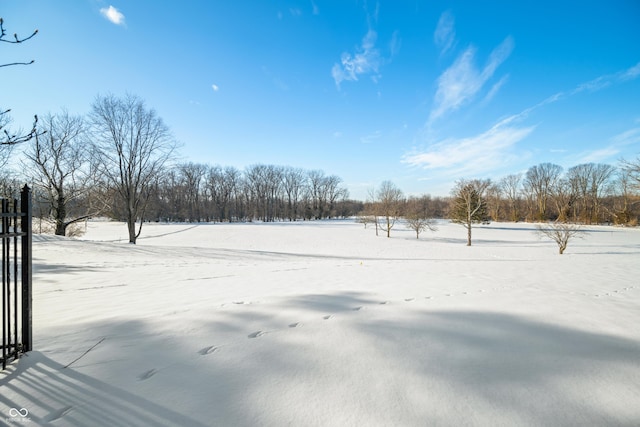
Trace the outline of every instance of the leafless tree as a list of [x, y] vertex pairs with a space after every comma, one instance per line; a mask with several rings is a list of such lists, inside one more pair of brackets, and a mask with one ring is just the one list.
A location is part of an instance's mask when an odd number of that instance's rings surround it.
[[562, 171], [562, 167], [551, 163], [543, 163], [532, 167], [526, 173], [523, 184], [524, 188], [532, 197], [535, 202], [536, 208], [536, 219], [541, 220], [545, 220], [547, 213], [547, 203], [551, 193], [551, 190], [557, 181], [561, 177]]
[[493, 183], [488, 186], [486, 190], [485, 197], [487, 205], [488, 215], [493, 221], [499, 221], [501, 216], [501, 209], [503, 202], [503, 192], [502, 187], [498, 184]]
[[634, 183], [631, 173], [628, 169], [623, 167], [617, 170], [613, 184], [613, 194], [614, 194], [612, 206], [610, 207], [609, 212], [615, 224], [637, 225], [638, 218], [633, 216], [633, 209], [634, 205], [640, 205], [640, 198], [634, 196]]
[[[147, 109], [143, 100], [136, 96], [128, 94], [121, 98], [110, 95], [97, 97], [93, 104], [91, 115], [95, 145], [100, 161], [101, 172], [116, 189], [124, 204], [125, 218], [129, 233], [129, 242], [135, 244], [140, 234], [151, 187], [154, 179], [171, 157], [176, 148], [176, 143], [167, 126], [153, 109]], [[140, 219], [140, 225], [136, 229], [136, 223]]]
[[584, 237], [584, 233], [579, 225], [564, 223], [551, 223], [545, 226], [541, 225], [536, 225], [537, 233], [540, 237], [545, 237], [549, 238], [558, 244], [559, 250], [559, 254], [562, 255], [566, 249], [569, 242], [572, 238], [580, 238]]
[[307, 177], [304, 170], [299, 168], [287, 167], [283, 171], [283, 189], [286, 199], [286, 210], [285, 214], [290, 221], [296, 221], [301, 215], [300, 208], [300, 204], [306, 184]]
[[504, 194], [507, 200], [509, 211], [509, 217], [511, 221], [516, 222], [520, 219], [520, 214], [519, 209], [522, 178], [522, 174], [511, 174], [501, 179], [499, 183], [502, 190], [502, 194]]
[[485, 198], [486, 189], [492, 184], [490, 180], [482, 180], [476, 179], [474, 180], [459, 180], [452, 191], [452, 197], [450, 209], [450, 217], [453, 222], [463, 225], [467, 230], [467, 246], [471, 246], [472, 242], [472, 224], [484, 221], [487, 217], [487, 210]]
[[321, 219], [323, 215], [325, 192], [326, 177], [324, 172], [320, 170], [312, 170], [308, 171], [307, 180], [308, 186], [309, 200], [311, 203], [310, 209], [312, 217], [316, 219]]
[[212, 201], [214, 213], [214, 219], [221, 222], [226, 221], [232, 221], [239, 216], [243, 216], [240, 212], [239, 205], [241, 197], [239, 194], [242, 186], [242, 179], [241, 172], [237, 169], [233, 167], [228, 167], [214, 166], [209, 169], [206, 179], [206, 192]]
[[579, 219], [585, 223], [600, 222], [600, 200], [603, 196], [603, 192], [609, 188], [607, 185], [615, 169], [613, 166], [605, 164], [586, 163], [572, 167], [567, 171], [568, 178], [577, 193], [580, 204]]
[[576, 194], [575, 189], [572, 185], [571, 180], [562, 178], [558, 180], [550, 190], [550, 197], [556, 208], [558, 214], [557, 221], [560, 222], [568, 222], [571, 218], [571, 210], [575, 203], [577, 197]]
[[261, 220], [266, 222], [273, 221], [279, 216], [278, 208], [279, 200], [279, 195], [282, 185], [282, 168], [272, 165], [257, 164], [249, 167], [245, 170], [245, 176], [248, 193], [254, 212], [254, 216]]
[[[36, 136], [38, 119], [37, 115], [34, 116], [34, 122], [31, 130], [27, 133], [20, 135], [22, 132], [15, 133], [11, 132], [7, 129], [7, 126], [11, 121], [9, 114], [10, 109], [4, 110], [0, 109], [0, 131], [3, 135], [0, 139], [0, 145], [4, 146], [13, 145], [30, 140]], [[32, 34], [24, 38], [20, 38], [15, 32], [12, 39], [6, 39], [7, 33], [4, 27], [4, 22], [2, 18], [0, 18], [0, 42], [11, 44], [20, 44], [34, 37], [38, 33], [38, 29], [34, 30]], [[0, 68], [5, 67], [19, 65], [29, 65], [34, 63], [34, 59], [28, 62], [15, 62], [0, 64]], [[0, 166], [1, 164], [2, 157], [9, 154], [0, 154]], [[5, 151], [6, 149], [1, 150]]]
[[630, 180], [633, 184], [632, 185], [635, 189], [640, 191], [640, 156], [634, 160], [629, 161], [625, 160], [621, 160], [621, 168], [627, 171]]
[[95, 178], [95, 171], [90, 162], [92, 158], [86, 138], [86, 126], [82, 116], [72, 115], [64, 111], [58, 115], [48, 114], [42, 121], [40, 130], [24, 153], [28, 161], [33, 167], [26, 166], [24, 170], [30, 170], [34, 185], [41, 189], [51, 209], [51, 217], [55, 224], [55, 235], [66, 236], [67, 229], [70, 225], [83, 220], [96, 213], [100, 210], [100, 205], [91, 202], [91, 192]]
[[433, 231], [437, 231], [435, 220], [433, 218], [433, 210], [431, 206], [431, 198], [427, 195], [420, 197], [410, 197], [406, 202], [404, 213], [404, 217], [407, 227], [416, 233], [416, 239], [418, 239], [421, 232], [428, 230]]
[[202, 219], [202, 207], [201, 200], [203, 181], [208, 168], [205, 164], [189, 162], [178, 165], [178, 169], [183, 187], [186, 210], [186, 220], [193, 222], [200, 222]]
[[383, 181], [380, 186], [377, 193], [377, 206], [376, 210], [379, 221], [378, 223], [381, 229], [385, 231], [388, 238], [390, 237], [390, 233], [397, 220], [402, 216], [402, 210], [404, 198], [403, 192], [395, 184], [390, 181]]

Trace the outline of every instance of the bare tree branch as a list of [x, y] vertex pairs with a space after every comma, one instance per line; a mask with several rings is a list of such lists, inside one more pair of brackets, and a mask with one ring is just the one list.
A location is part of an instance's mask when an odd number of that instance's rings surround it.
[[566, 249], [569, 242], [572, 238], [584, 238], [584, 232], [580, 226], [575, 224], [559, 223], [551, 223], [546, 228], [540, 225], [536, 225], [537, 233], [540, 237], [545, 237], [549, 238], [558, 244], [559, 250], [559, 254], [562, 255]]

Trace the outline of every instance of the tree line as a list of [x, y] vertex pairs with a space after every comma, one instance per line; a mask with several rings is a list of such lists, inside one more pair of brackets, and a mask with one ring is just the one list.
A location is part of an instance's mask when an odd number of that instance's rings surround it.
[[[492, 221], [504, 221], [553, 222], [563, 224], [609, 224], [637, 226], [640, 218], [640, 158], [630, 161], [621, 160], [618, 166], [599, 163], [584, 163], [569, 168], [565, 171], [561, 166], [551, 163], [543, 163], [530, 167], [525, 173], [508, 175], [496, 181], [488, 179], [461, 179], [456, 182], [449, 197], [432, 197], [428, 195], [405, 197], [402, 191], [389, 181], [383, 182], [377, 191], [371, 189], [365, 208], [358, 219], [366, 225], [372, 223], [389, 237], [392, 229], [399, 219], [403, 219], [405, 225], [415, 231], [417, 239], [422, 231], [435, 229], [434, 222], [429, 219], [446, 218], [464, 226], [467, 231], [467, 245], [471, 245], [472, 229], [473, 224]], [[559, 227], [564, 234], [575, 231], [570, 227]]]
[[145, 221], [254, 221], [304, 220], [351, 216], [362, 210], [362, 203], [348, 200], [348, 193], [338, 176], [325, 174], [322, 170], [307, 170], [286, 166], [256, 164], [243, 169], [191, 162], [175, 163], [178, 147], [167, 126], [153, 109], [149, 109], [139, 97], [129, 94], [122, 97], [110, 95], [96, 97], [88, 116], [73, 115], [64, 110], [56, 114], [47, 114], [38, 123], [34, 137], [24, 143], [21, 164], [23, 172], [20, 176], [3, 176], [1, 185], [4, 195], [19, 188], [17, 182], [26, 179], [34, 188], [36, 214], [53, 222], [55, 234], [65, 235], [70, 226], [91, 216], [104, 215], [127, 223], [130, 242], [135, 243]]
[[18, 190], [18, 182], [26, 179], [34, 188], [36, 213], [40, 217], [52, 220], [55, 234], [65, 235], [70, 226], [92, 216], [106, 216], [127, 222], [130, 242], [135, 243], [145, 221], [205, 221], [209, 222], [307, 220], [359, 215], [364, 224], [372, 222], [388, 236], [398, 219], [402, 218], [417, 234], [433, 227], [432, 218], [448, 218], [466, 225], [471, 243], [471, 224], [482, 221], [553, 221], [589, 224], [602, 223], [637, 225], [640, 214], [640, 160], [622, 161], [616, 166], [598, 163], [585, 163], [566, 169], [552, 163], [543, 163], [530, 167], [525, 173], [508, 175], [496, 181], [477, 179], [457, 181], [449, 197], [407, 196], [391, 181], [384, 181], [377, 190], [371, 189], [365, 202], [350, 200], [340, 178], [317, 170], [305, 170], [288, 166], [256, 164], [241, 170], [233, 167], [190, 162], [176, 163], [178, 145], [164, 121], [137, 96], [128, 94], [122, 97], [110, 95], [96, 97], [87, 116], [69, 114], [65, 109], [56, 114], [48, 114], [38, 121], [31, 138], [22, 142], [22, 175], [10, 177], [5, 172], [0, 178], [0, 190], [4, 195]]

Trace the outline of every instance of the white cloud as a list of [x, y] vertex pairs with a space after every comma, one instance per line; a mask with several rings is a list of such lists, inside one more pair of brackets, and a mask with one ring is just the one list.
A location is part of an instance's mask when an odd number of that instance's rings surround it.
[[454, 18], [452, 14], [447, 11], [442, 14], [438, 22], [434, 35], [434, 42], [436, 46], [441, 52], [443, 54], [450, 50], [454, 46], [455, 40]]
[[480, 70], [474, 65], [476, 51], [474, 47], [468, 47], [438, 79], [438, 88], [435, 95], [435, 105], [430, 114], [429, 122], [436, 120], [447, 113], [458, 109], [473, 98], [483, 87], [493, 75], [500, 64], [506, 60], [512, 51], [514, 44], [511, 37], [507, 37], [501, 44], [492, 51], [484, 68]]
[[509, 75], [508, 74], [504, 76], [498, 81], [498, 82], [493, 85], [491, 89], [485, 97], [482, 103], [486, 103], [490, 102], [499, 90], [506, 82], [508, 79]]
[[402, 162], [417, 167], [430, 170], [435, 169], [448, 170], [452, 176], [465, 176], [490, 172], [510, 158], [509, 152], [512, 147], [531, 133], [535, 127], [525, 127], [505, 126], [506, 121], [501, 121], [487, 131], [478, 135], [459, 139], [449, 138], [431, 145], [426, 151], [408, 154], [403, 157]]
[[298, 8], [290, 8], [289, 10], [291, 15], [297, 17], [302, 15], [302, 10]]
[[622, 71], [621, 77], [623, 80], [627, 80], [636, 78], [636, 77], [640, 76], [640, 62], [634, 66], [623, 72]]
[[314, 1], [311, 1], [312, 7], [312, 11], [313, 15], [319, 15], [319, 9], [317, 5]]
[[332, 76], [336, 84], [339, 88], [342, 81], [357, 81], [359, 75], [369, 74], [373, 74], [374, 82], [378, 77], [378, 70], [380, 63], [380, 55], [379, 51], [375, 46], [377, 35], [375, 31], [369, 30], [362, 40], [362, 44], [356, 49], [356, 53], [353, 54], [345, 52], [341, 55], [341, 64], [335, 63], [332, 69]]
[[612, 74], [600, 76], [588, 82], [579, 85], [570, 93], [573, 95], [584, 91], [595, 92], [603, 89], [612, 85], [634, 79], [640, 76], [640, 62], [634, 66], [622, 71]]
[[604, 162], [614, 160], [618, 157], [625, 147], [640, 145], [640, 128], [636, 127], [616, 135], [609, 139], [607, 146], [599, 148], [598, 149], [581, 153], [575, 161], [577, 164], [595, 162], [593, 163]]
[[116, 8], [111, 5], [107, 8], [101, 8], [100, 13], [107, 19], [114, 24], [119, 25], [124, 25], [125, 21], [125, 16]]
[[219, 86], [215, 84], [212, 84], [212, 88], [215, 92], [219, 91]]
[[391, 40], [389, 43], [389, 51], [392, 57], [396, 55], [399, 51], [401, 46], [401, 41], [400, 39], [398, 30], [397, 30], [393, 32]]

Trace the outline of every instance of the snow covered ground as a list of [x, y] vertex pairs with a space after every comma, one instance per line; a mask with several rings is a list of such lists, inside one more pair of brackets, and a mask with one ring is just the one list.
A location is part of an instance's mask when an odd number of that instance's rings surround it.
[[465, 247], [465, 229], [444, 222], [435, 233], [425, 232], [418, 241], [410, 230], [396, 227], [390, 240], [350, 220], [267, 224], [145, 224], [138, 246], [126, 243], [126, 228], [122, 223], [90, 222], [82, 239], [34, 236], [34, 350], [0, 374], [0, 424], [79, 426], [284, 426], [565, 425], [640, 425], [640, 230], [590, 226], [585, 239], [571, 241], [565, 255], [558, 255], [555, 243], [537, 238], [530, 224], [492, 224], [474, 229], [473, 247]]

